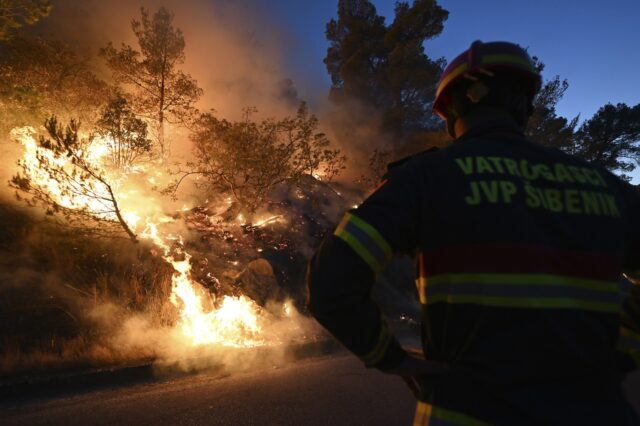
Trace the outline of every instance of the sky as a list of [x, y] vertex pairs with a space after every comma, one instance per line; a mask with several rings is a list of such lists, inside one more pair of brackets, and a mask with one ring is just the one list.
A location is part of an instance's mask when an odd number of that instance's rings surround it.
[[[579, 115], [581, 120], [588, 119], [604, 104], [622, 102], [632, 105], [640, 104], [640, 80], [637, 76], [640, 68], [640, 0], [612, 0], [608, 2], [600, 0], [485, 0], [481, 1], [461, 0], [439, 0], [440, 4], [451, 13], [441, 35], [425, 44], [426, 53], [433, 58], [444, 57], [448, 61], [464, 50], [476, 39], [484, 41], [508, 40], [528, 48], [530, 53], [539, 57], [546, 65], [544, 75], [547, 79], [557, 75], [569, 81], [569, 89], [556, 108], [558, 113], [569, 118]], [[266, 12], [275, 23], [288, 32], [288, 42], [283, 56], [302, 97], [314, 102], [310, 95], [320, 92], [331, 83], [322, 62], [328, 45], [324, 35], [325, 23], [337, 14], [337, 0], [269, 0]], [[385, 16], [388, 24], [393, 20], [395, 0], [372, 0], [379, 14]], [[640, 184], [640, 171], [634, 175], [634, 181]]]

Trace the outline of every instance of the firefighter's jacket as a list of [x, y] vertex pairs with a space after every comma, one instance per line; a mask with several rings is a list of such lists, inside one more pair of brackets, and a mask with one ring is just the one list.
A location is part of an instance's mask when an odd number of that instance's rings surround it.
[[[445, 149], [419, 155], [391, 170], [384, 182], [363, 204], [347, 213], [331, 237], [327, 238], [311, 261], [308, 269], [309, 308], [318, 321], [368, 366], [389, 370], [406, 356], [369, 294], [376, 275], [394, 254], [410, 254], [418, 259], [417, 287], [423, 310], [422, 339], [426, 359], [447, 363], [451, 367], [446, 374], [428, 379], [431, 391], [423, 397], [422, 411], [436, 424], [503, 424], [508, 425], [635, 424], [635, 417], [622, 392], [620, 367], [630, 368], [639, 357], [640, 341], [631, 324], [621, 328], [620, 276], [624, 270], [640, 270], [640, 198], [636, 189], [606, 171], [557, 150], [530, 142], [516, 129], [504, 125], [474, 129]], [[616, 348], [626, 351], [624, 358], [616, 354]]]

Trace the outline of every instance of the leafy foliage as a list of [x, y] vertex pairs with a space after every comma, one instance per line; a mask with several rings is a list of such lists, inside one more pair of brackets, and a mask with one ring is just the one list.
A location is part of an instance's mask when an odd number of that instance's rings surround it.
[[424, 42], [439, 35], [449, 14], [433, 0], [415, 0], [411, 6], [406, 2], [397, 2], [395, 10], [395, 20], [388, 27], [369, 0], [340, 0], [338, 7], [338, 20], [333, 19], [326, 25], [326, 36], [330, 43], [324, 62], [333, 82], [330, 97], [338, 105], [345, 105], [354, 100], [381, 114], [380, 130], [397, 137], [398, 142], [403, 136], [435, 126], [435, 121], [430, 109], [435, 93], [435, 88], [444, 64], [443, 60], [432, 60], [425, 54]]
[[152, 148], [152, 141], [147, 138], [147, 124], [142, 120], [136, 117], [129, 106], [128, 101], [121, 94], [117, 94], [103, 109], [100, 119], [97, 121], [98, 133], [103, 136], [107, 144], [109, 150], [111, 163], [116, 169], [126, 169], [131, 167], [139, 160], [150, 153]]
[[379, 149], [374, 149], [371, 156], [369, 157], [367, 174], [360, 177], [359, 180], [363, 187], [368, 189], [372, 189], [379, 185], [387, 171], [387, 166], [390, 162], [391, 158], [391, 153], [389, 150]]
[[51, 4], [49, 0], [0, 0], [0, 41], [10, 39], [21, 28], [26, 25], [33, 25], [43, 18], [49, 15], [52, 9]]
[[[530, 139], [543, 145], [558, 148], [570, 153], [575, 153], [574, 138], [574, 130], [577, 124], [578, 116], [571, 120], [557, 115], [556, 110], [556, 105], [564, 95], [569, 86], [567, 79], [562, 80], [557, 75], [545, 82], [533, 101], [534, 109], [533, 113], [529, 119], [527, 130], [527, 135]], [[533, 57], [538, 72], [542, 73], [545, 66], [537, 57]]]
[[269, 191], [277, 185], [286, 181], [296, 184], [303, 175], [321, 175], [323, 180], [329, 181], [343, 169], [346, 158], [336, 149], [331, 149], [330, 142], [325, 134], [317, 132], [318, 122], [316, 117], [310, 113], [306, 105], [302, 102], [295, 116], [279, 120], [269, 119], [254, 122], [252, 115], [256, 109], [246, 109], [243, 120], [235, 122], [217, 118], [210, 114], [203, 114], [192, 138], [195, 148], [196, 163], [190, 164], [190, 168], [174, 186], [172, 190], [176, 189], [184, 177], [195, 174], [202, 175], [210, 187], [220, 191], [229, 192], [244, 212], [253, 213], [265, 201]]
[[21, 193], [16, 193], [17, 197], [31, 205], [40, 204], [44, 205], [49, 215], [60, 215], [67, 220], [67, 224], [89, 233], [108, 235], [123, 231], [135, 242], [136, 236], [126, 223], [119, 206], [111, 183], [104, 173], [90, 158], [90, 141], [80, 138], [78, 132], [80, 127], [78, 121], [72, 120], [63, 128], [55, 116], [46, 120], [45, 125], [49, 137], [40, 136], [33, 163], [24, 158], [17, 163], [21, 170], [9, 183]]
[[[534, 111], [528, 123], [527, 136], [540, 144], [557, 148], [618, 173], [633, 171], [640, 162], [640, 104], [630, 108], [625, 104], [608, 104], [602, 107], [589, 119], [576, 129], [579, 117], [575, 117], [571, 120], [557, 115], [555, 107], [568, 88], [568, 80], [561, 80], [558, 75], [546, 82], [534, 100]], [[541, 73], [545, 65], [534, 57], [537, 68]], [[622, 174], [622, 179], [629, 179], [626, 175]]]
[[157, 137], [162, 156], [166, 159], [171, 145], [165, 140], [164, 129], [165, 121], [174, 123], [185, 124], [195, 117], [196, 111], [194, 104], [201, 97], [203, 92], [192, 77], [179, 69], [180, 65], [184, 63], [185, 57], [184, 51], [185, 43], [182, 31], [173, 26], [174, 15], [162, 7], [151, 18], [147, 9], [141, 8], [141, 20], [132, 20], [132, 29], [137, 38], [140, 50], [136, 50], [131, 46], [124, 44], [117, 50], [111, 42], [99, 52], [105, 58], [117, 82], [131, 86], [136, 92], [135, 112], [156, 122]]
[[593, 117], [583, 123], [576, 134], [577, 148], [577, 154], [586, 160], [615, 171], [629, 172], [635, 169], [636, 165], [640, 164], [640, 104], [630, 107], [623, 103], [615, 105], [608, 104], [600, 108]]
[[91, 70], [87, 60], [78, 56], [68, 46], [54, 41], [37, 38], [14, 37], [3, 45], [0, 57], [0, 128], [5, 134], [13, 127], [42, 122], [43, 117], [54, 115], [67, 119], [76, 117], [85, 122], [92, 122], [100, 106], [108, 99], [109, 89]]

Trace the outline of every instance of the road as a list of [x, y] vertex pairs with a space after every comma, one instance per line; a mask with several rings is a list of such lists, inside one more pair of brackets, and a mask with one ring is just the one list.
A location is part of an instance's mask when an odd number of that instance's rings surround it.
[[[205, 374], [97, 392], [0, 409], [0, 422], [3, 426], [18, 425], [337, 425], [411, 425], [414, 405], [413, 397], [399, 379], [366, 369], [354, 357], [341, 353], [328, 356], [303, 360], [281, 367], [223, 377]], [[640, 408], [640, 372], [626, 380], [625, 387], [634, 406]]]
[[365, 369], [358, 360], [344, 353], [330, 356], [302, 360], [284, 367], [239, 374], [227, 377], [208, 375], [193, 376], [151, 384], [95, 392], [89, 394], [2, 409], [0, 413], [0, 422], [3, 426], [16, 425], [324, 425], [406, 425], [411, 423], [414, 407], [413, 397], [400, 379]]

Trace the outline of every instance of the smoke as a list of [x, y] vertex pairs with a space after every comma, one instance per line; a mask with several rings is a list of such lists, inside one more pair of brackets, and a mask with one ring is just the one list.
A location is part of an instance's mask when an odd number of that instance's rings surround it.
[[[227, 373], [267, 365], [280, 364], [289, 360], [291, 356], [290, 346], [319, 339], [322, 335], [320, 328], [314, 321], [300, 314], [290, 302], [278, 303], [272, 302], [260, 311], [258, 322], [261, 327], [262, 344], [249, 347], [231, 347], [223, 345], [207, 345], [195, 346], [180, 333], [176, 327], [159, 327], [144, 315], [126, 316], [120, 328], [113, 333], [108, 342], [108, 347], [117, 352], [113, 357], [134, 359], [153, 358], [157, 369], [176, 369], [187, 371], [224, 368]], [[114, 306], [102, 306], [93, 312], [93, 318], [105, 327], [113, 326], [113, 317], [118, 314], [118, 308]]]
[[[278, 117], [293, 113], [301, 99], [315, 106], [315, 113], [319, 116], [321, 128], [348, 157], [349, 167], [338, 180], [345, 182], [352, 182], [368, 172], [369, 158], [375, 149], [384, 150], [392, 146], [392, 140], [379, 132], [381, 118], [377, 112], [355, 100], [337, 109], [328, 100], [329, 86], [314, 85], [310, 92], [299, 95], [285, 56], [293, 44], [298, 43], [294, 31], [290, 31], [272, 16], [267, 2], [256, 0], [237, 2], [225, 0], [142, 0], [135, 2], [120, 0], [105, 2], [98, 0], [56, 0], [51, 15], [33, 30], [44, 36], [62, 40], [86, 56], [93, 57], [94, 66], [103, 78], [109, 80], [110, 74], [103, 61], [96, 56], [99, 48], [112, 41], [117, 48], [122, 42], [138, 49], [137, 41], [131, 29], [131, 19], [140, 19], [140, 7], [146, 8], [152, 14], [162, 6], [174, 13], [174, 26], [183, 30], [186, 46], [186, 59], [183, 69], [196, 79], [205, 92], [197, 106], [203, 111], [214, 110], [218, 115], [233, 120], [240, 119], [244, 107], [257, 107], [257, 118]], [[188, 158], [192, 149], [186, 132], [177, 132], [171, 151], [177, 158]], [[318, 68], [325, 67], [319, 60]]]
[[[144, 7], [153, 15], [161, 6], [174, 13], [174, 26], [181, 29], [184, 35], [186, 59], [183, 69], [194, 77], [206, 93], [198, 105], [203, 109], [213, 109], [222, 115], [233, 119], [239, 117], [243, 107], [254, 106], [270, 116], [276, 116], [290, 111], [292, 98], [296, 97], [295, 88], [286, 82], [289, 77], [283, 65], [282, 48], [290, 35], [270, 22], [267, 8], [264, 2], [256, 1], [231, 2], [222, 0], [158, 1], [143, 0], [136, 2], [117, 0], [106, 2], [99, 0], [88, 0], [80, 2], [73, 0], [56, 0], [50, 16], [34, 29], [39, 34], [61, 40], [85, 55], [95, 57], [99, 48], [112, 41], [117, 48], [122, 42], [138, 49], [137, 41], [131, 29], [131, 19], [140, 19], [140, 8]], [[102, 63], [102, 73], [108, 73]], [[96, 59], [96, 65], [101, 66], [101, 61]]]
[[[2, 256], [7, 262], [1, 271], [13, 271], [10, 260], [21, 266], [18, 275], [4, 274], [0, 291], [7, 291], [10, 286], [21, 289], [26, 299], [30, 291], [42, 298], [52, 294], [68, 312], [59, 313], [80, 329], [74, 332], [80, 336], [88, 327], [93, 334], [90, 346], [83, 346], [83, 357], [118, 360], [153, 358], [163, 365], [175, 365], [185, 369], [214, 367], [223, 364], [230, 368], [239, 368], [255, 362], [273, 362], [286, 360], [286, 345], [320, 335], [314, 322], [295, 311], [289, 302], [289, 314], [282, 314], [283, 304], [268, 305], [259, 312], [264, 344], [250, 350], [234, 349], [219, 345], [195, 346], [175, 330], [176, 310], [168, 301], [172, 271], [162, 259], [161, 249], [156, 249], [155, 258], [148, 258], [148, 246], [133, 248], [127, 240], [122, 245], [97, 243], [80, 236], [62, 240], [43, 236], [44, 227], [35, 227], [28, 235], [14, 237], [24, 248], [18, 257]], [[257, 0], [238, 2], [219, 0], [166, 1], [90, 0], [55, 0], [52, 15], [29, 31], [46, 38], [60, 40], [90, 59], [95, 72], [108, 81], [111, 74], [97, 54], [99, 48], [112, 41], [117, 48], [122, 42], [138, 48], [130, 20], [140, 18], [140, 5], [152, 14], [161, 6], [175, 13], [174, 25], [183, 31], [186, 44], [186, 61], [182, 69], [198, 81], [205, 93], [197, 106], [203, 111], [213, 109], [221, 116], [233, 120], [238, 119], [244, 107], [254, 106], [259, 110], [258, 118], [283, 116], [296, 110], [299, 95], [286, 67], [283, 56], [292, 35], [270, 20], [267, 2]], [[199, 191], [180, 191], [180, 201], [172, 201], [149, 189], [150, 185], [164, 186], [170, 178], [165, 171], [149, 168], [146, 173], [131, 174], [119, 189], [125, 196], [119, 200], [124, 210], [135, 210], [141, 217], [172, 218], [171, 223], [164, 224], [166, 233], [182, 236], [187, 243], [204, 237], [188, 228], [177, 212], [207, 203]], [[377, 130], [379, 119], [355, 103], [346, 116], [344, 108], [337, 112], [324, 109], [319, 113], [322, 129], [353, 159], [351, 170], [343, 179], [351, 183], [366, 167], [371, 150], [390, 144]], [[344, 200], [354, 195], [344, 190], [341, 195], [327, 187], [326, 203], [322, 204], [323, 214], [336, 220], [344, 209]], [[188, 130], [170, 129], [174, 159], [181, 160], [190, 154]], [[23, 148], [14, 142], [0, 146], [7, 165], [0, 170], [0, 178], [6, 182], [15, 172], [7, 158], [19, 158]], [[231, 246], [228, 253], [215, 253], [220, 264], [232, 255], [248, 261], [248, 255]], [[0, 229], [11, 229], [11, 214], [0, 221]], [[15, 250], [11, 237], [1, 249], [3, 253]], [[29, 291], [30, 282], [39, 280], [44, 284]], [[308, 94], [317, 99], [327, 98], [325, 92]], [[301, 244], [308, 255], [314, 248]], [[233, 271], [219, 270], [220, 275]], [[3, 299], [15, 301], [12, 295]]]

